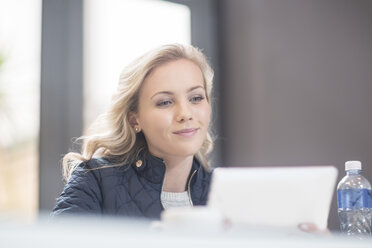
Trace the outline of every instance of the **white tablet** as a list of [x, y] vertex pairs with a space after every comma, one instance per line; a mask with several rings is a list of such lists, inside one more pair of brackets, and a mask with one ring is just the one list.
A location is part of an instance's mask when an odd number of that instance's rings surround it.
[[208, 203], [209, 207], [218, 209], [224, 217], [228, 219], [233, 223], [242, 223], [254, 226], [287, 227], [296, 227], [302, 223], [310, 223], [314, 224], [321, 230], [326, 229], [328, 216], [331, 202], [335, 187], [338, 172], [336, 168], [332, 166], [307, 166], [305, 167], [262, 167], [258, 168], [244, 167], [216, 168], [213, 173]]

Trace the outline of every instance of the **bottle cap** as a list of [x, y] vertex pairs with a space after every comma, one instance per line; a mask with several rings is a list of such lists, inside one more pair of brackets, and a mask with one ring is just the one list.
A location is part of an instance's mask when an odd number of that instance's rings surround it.
[[359, 161], [347, 161], [345, 164], [345, 171], [352, 170], [361, 170], [362, 168], [361, 162]]

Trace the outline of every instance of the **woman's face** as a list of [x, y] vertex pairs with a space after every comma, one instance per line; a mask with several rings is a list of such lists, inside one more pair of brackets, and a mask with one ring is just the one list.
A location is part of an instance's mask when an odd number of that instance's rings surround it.
[[211, 108], [206, 96], [206, 91], [202, 73], [199, 67], [191, 61], [184, 59], [169, 62], [157, 68], [146, 78], [141, 87], [139, 98], [139, 105], [138, 112], [135, 116], [138, 126], [142, 131], [146, 139], [150, 153], [157, 157], [164, 158], [171, 156], [181, 157], [193, 155], [197, 153], [205, 140], [210, 120]]

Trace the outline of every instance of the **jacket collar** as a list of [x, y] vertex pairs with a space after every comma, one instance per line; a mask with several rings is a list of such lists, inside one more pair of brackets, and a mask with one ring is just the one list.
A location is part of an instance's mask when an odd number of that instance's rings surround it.
[[[157, 184], [162, 184], [163, 182], [164, 177], [165, 173], [165, 164], [163, 160], [163, 159], [157, 157], [152, 155], [147, 150], [143, 152], [142, 152], [139, 159], [134, 163], [132, 165], [136, 171], [149, 181], [152, 183]], [[198, 160], [194, 157], [192, 167], [190, 173], [190, 174], [194, 171], [199, 169], [201, 166]]]

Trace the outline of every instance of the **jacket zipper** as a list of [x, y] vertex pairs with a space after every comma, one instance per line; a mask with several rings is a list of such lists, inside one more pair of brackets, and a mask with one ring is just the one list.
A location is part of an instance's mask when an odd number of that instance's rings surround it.
[[[162, 209], [162, 210], [166, 210], [165, 209], [161, 200], [161, 194], [163, 191], [164, 184], [165, 178], [165, 171], [164, 173], [162, 183], [161, 189], [160, 196], [159, 196]], [[165, 164], [163, 160], [162, 161], [164, 165], [165, 168]]]
[[191, 181], [193, 177], [197, 171], [197, 169], [193, 171], [192, 175], [191, 175], [189, 180], [188, 183], [188, 193], [189, 199], [191, 206], [193, 206], [193, 202], [191, 196]]
[[[197, 171], [199, 169], [195, 169], [197, 170], [194, 170], [190, 177], [190, 178], [188, 182], [188, 195], [191, 206], [193, 206], [193, 202], [191, 196], [191, 181], [193, 177]], [[164, 183], [165, 179], [165, 174], [164, 174], [162, 182], [161, 192], [163, 192]], [[165, 210], [165, 209], [162, 203], [161, 199], [161, 195], [160, 194], [160, 199], [161, 205], [163, 210]]]

